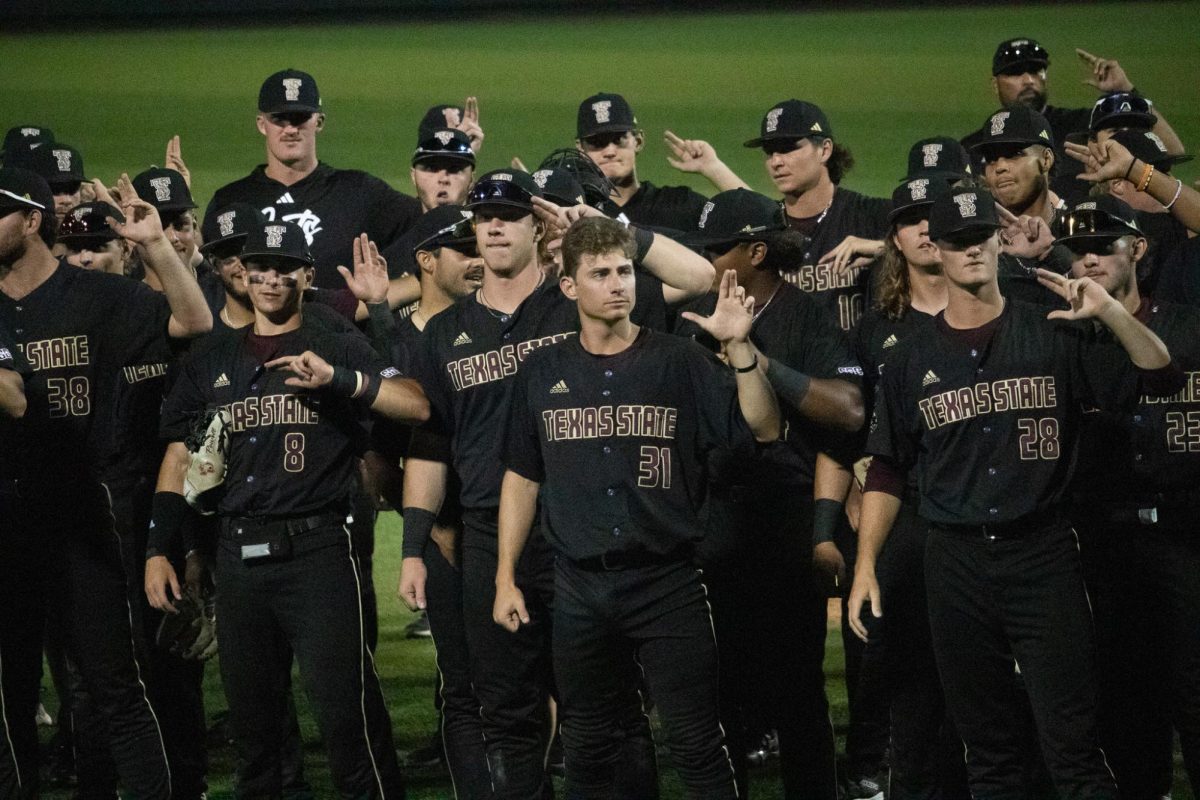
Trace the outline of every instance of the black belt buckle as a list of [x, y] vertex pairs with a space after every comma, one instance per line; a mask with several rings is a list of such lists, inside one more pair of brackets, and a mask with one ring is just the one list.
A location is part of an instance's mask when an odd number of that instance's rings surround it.
[[233, 526], [242, 562], [248, 565], [289, 560], [292, 554], [291, 536], [285, 525], [277, 523], [255, 526], [245, 521], [239, 521]]

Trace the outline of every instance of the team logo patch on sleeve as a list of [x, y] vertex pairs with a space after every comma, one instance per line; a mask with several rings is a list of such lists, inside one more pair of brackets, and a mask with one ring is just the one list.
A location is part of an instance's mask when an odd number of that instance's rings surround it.
[[380, 374], [381, 377], [386, 379], [396, 377], [400, 375], [400, 371], [393, 367], [389, 366], [381, 371]]

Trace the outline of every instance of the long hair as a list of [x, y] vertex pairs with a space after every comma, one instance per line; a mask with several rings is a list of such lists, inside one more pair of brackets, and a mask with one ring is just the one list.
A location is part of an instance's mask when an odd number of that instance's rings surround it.
[[831, 154], [825, 165], [829, 175], [830, 181], [836, 185], [840, 183], [846, 173], [850, 171], [855, 163], [853, 155], [849, 149], [843, 145], [833, 141]]
[[896, 226], [893, 224], [884, 238], [884, 248], [876, 274], [874, 292], [875, 299], [874, 306], [892, 320], [901, 319], [910, 307], [912, 295], [907, 262], [895, 241]]

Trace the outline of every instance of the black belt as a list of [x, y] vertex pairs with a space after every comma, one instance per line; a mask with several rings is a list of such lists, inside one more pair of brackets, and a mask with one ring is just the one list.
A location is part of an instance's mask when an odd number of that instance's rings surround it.
[[306, 517], [230, 517], [222, 519], [222, 533], [231, 538], [247, 535], [253, 536], [283, 534], [294, 536], [322, 528], [348, 524], [353, 518], [345, 512], [328, 512]]
[[1076, 498], [1074, 514], [1081, 520], [1097, 521], [1112, 524], [1173, 527], [1194, 524], [1196, 511], [1200, 508], [1200, 496], [1195, 492], [1180, 493], [1164, 493], [1143, 499], [1134, 499], [1119, 501], [1108, 501], [1091, 498]]
[[566, 559], [579, 570], [594, 572], [616, 571], [684, 562], [688, 559], [689, 548], [680, 548], [667, 554], [661, 554], [643, 550], [615, 551], [595, 556], [578, 559]]
[[1062, 522], [1062, 517], [1058, 509], [1034, 512], [1014, 520], [1000, 523], [984, 524], [956, 524], [937, 522], [931, 523], [931, 527], [937, 530], [968, 538], [977, 538], [991, 541], [1002, 540], [1015, 540], [1022, 539], [1038, 531]]

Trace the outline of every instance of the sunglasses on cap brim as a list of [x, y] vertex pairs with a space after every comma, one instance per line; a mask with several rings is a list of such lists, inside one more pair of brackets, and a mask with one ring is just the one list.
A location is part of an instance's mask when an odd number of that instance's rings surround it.
[[414, 245], [413, 252], [435, 249], [441, 247], [448, 247], [464, 253], [466, 245], [470, 245], [470, 249], [475, 250], [475, 235], [472, 220], [464, 218], [460, 221], [439, 230]]
[[1118, 242], [1122, 239], [1125, 234], [1120, 235], [1096, 236], [1085, 236], [1073, 239], [1068, 239], [1057, 242], [1068, 249], [1074, 256], [1082, 256], [1090, 254], [1101, 256], [1111, 255], [1116, 251]]
[[997, 54], [997, 60], [1008, 63], [999, 73], [1015, 75], [1047, 68], [1049, 56], [1046, 50], [1039, 45], [1027, 43], [1018, 45], [1008, 45]]
[[418, 146], [413, 157], [414, 162], [421, 159], [439, 156], [468, 160], [474, 163], [475, 155], [468, 142], [457, 139], [452, 139], [446, 144], [434, 136], [421, 142]]
[[525, 189], [509, 181], [484, 181], [475, 185], [471, 190], [468, 197], [468, 206], [485, 205], [490, 203], [516, 205], [532, 209], [532, 194]]
[[1140, 231], [1134, 226], [1119, 217], [1098, 209], [1086, 209], [1066, 212], [1059, 217], [1055, 226], [1059, 239], [1070, 239], [1074, 237], [1105, 237], [1118, 238], [1125, 235], [1140, 235]]
[[106, 217], [111, 217], [119, 223], [125, 223], [124, 215], [115, 208], [109, 207], [107, 211], [99, 210], [90, 211], [80, 218], [69, 212], [59, 227], [59, 239], [64, 240], [76, 237], [120, 238], [107, 222]]

